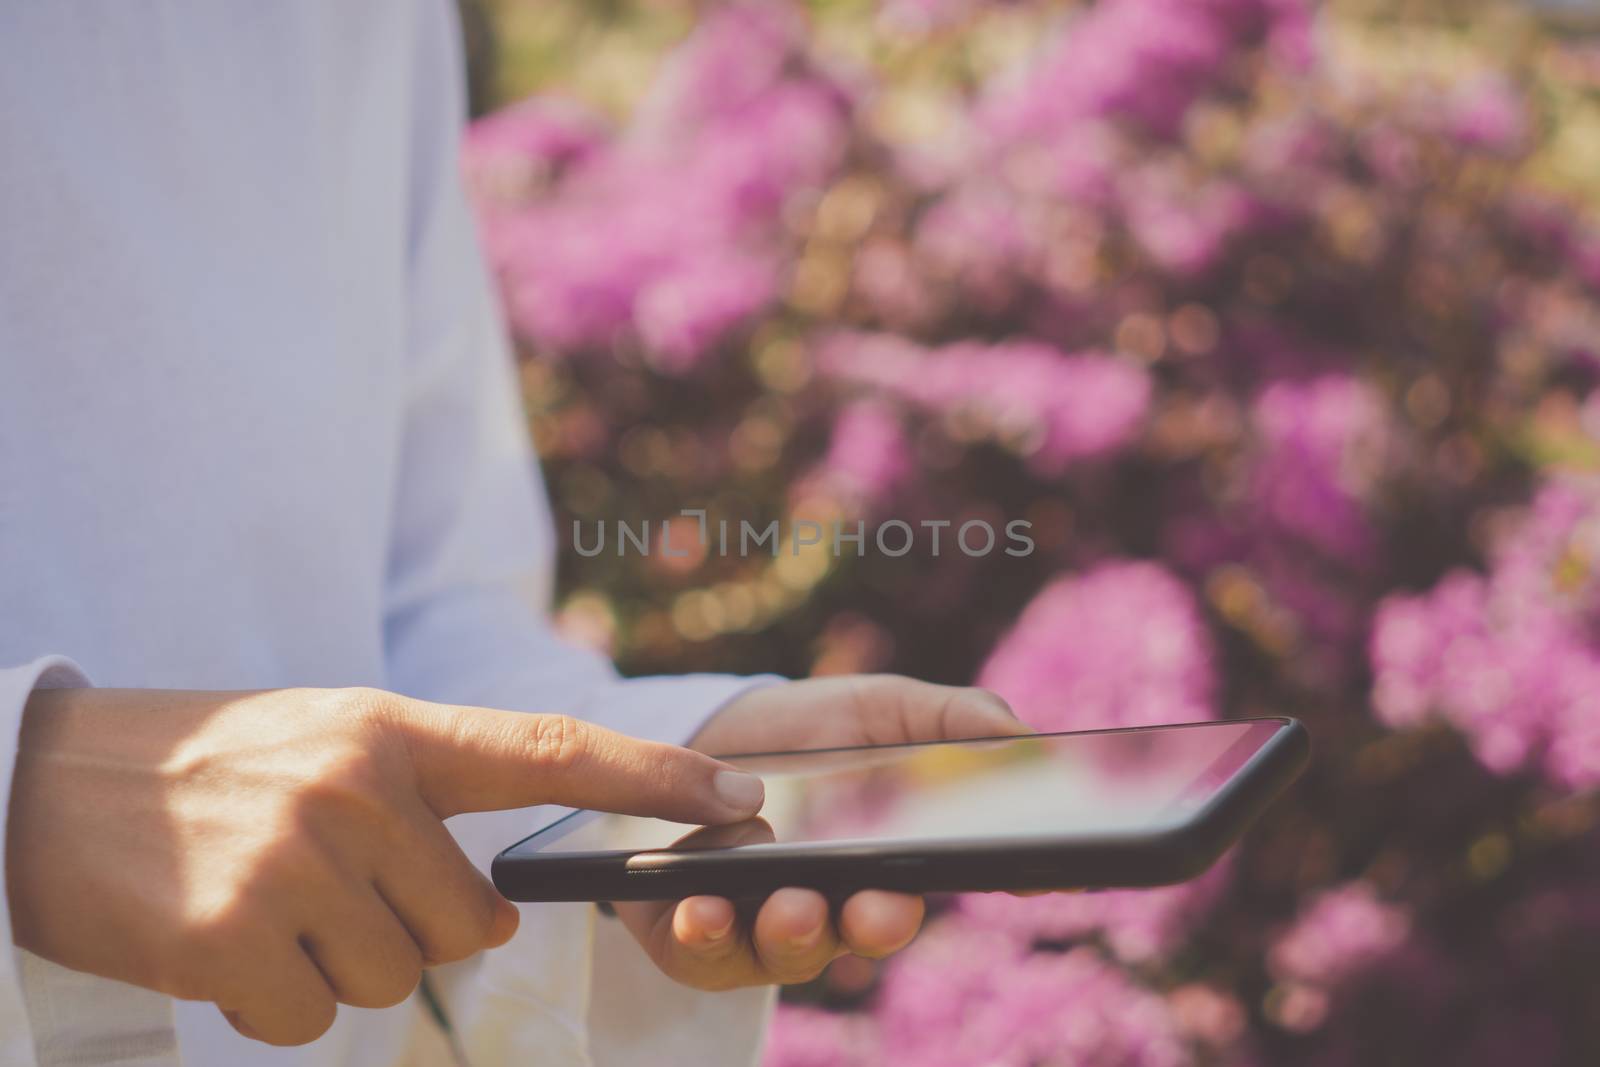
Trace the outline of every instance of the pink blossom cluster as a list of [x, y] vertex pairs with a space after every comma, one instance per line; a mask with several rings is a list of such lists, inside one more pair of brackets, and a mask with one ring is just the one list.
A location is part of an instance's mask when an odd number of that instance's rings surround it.
[[[1364, 376], [1326, 370], [1305, 375], [1291, 373], [1269, 381], [1250, 401], [1241, 418], [1244, 459], [1232, 472], [1228, 491], [1172, 523], [1167, 532], [1167, 555], [1190, 573], [1215, 574], [1226, 565], [1246, 576], [1254, 603], [1234, 608], [1236, 624], [1251, 630], [1267, 647], [1295, 650], [1290, 669], [1310, 683], [1347, 674], [1361, 659], [1370, 607], [1367, 588], [1381, 562], [1385, 491], [1408, 457], [1407, 438], [1385, 394]], [[1252, 357], [1298, 369], [1330, 361], [1330, 355], [1285, 348], [1277, 338], [1259, 337], [1251, 339]]]
[[802, 1007], [781, 1006], [769, 1037], [765, 1067], [1001, 1067], [1025, 1067], [1058, 1062], [1084, 1067], [1185, 1067], [1194, 1061], [1162, 996], [1142, 987], [1088, 948], [1029, 954], [1025, 943], [957, 916], [940, 921], [888, 964], [873, 1016], [849, 1016]]
[[1429, 951], [1408, 945], [1411, 922], [1407, 909], [1382, 902], [1370, 882], [1355, 881], [1324, 891], [1304, 904], [1292, 925], [1282, 933], [1268, 952], [1268, 969], [1279, 982], [1267, 1006], [1274, 1023], [1290, 1032], [1305, 1033], [1317, 1030], [1326, 1023], [1342, 989], [1359, 977], [1372, 977], [1380, 965], [1438, 985], [1437, 961]]
[[960, 898], [961, 912], [982, 928], [1003, 931], [1029, 942], [1067, 942], [1099, 937], [1114, 957], [1131, 965], [1158, 962], [1176, 950], [1188, 935], [1192, 925], [1226, 888], [1229, 865], [1223, 861], [1193, 882], [1147, 890], [1116, 890], [1087, 893], [1062, 893], [1023, 897], [1000, 893], [970, 894]]
[[1334, 987], [1401, 946], [1409, 936], [1411, 921], [1405, 908], [1383, 902], [1370, 882], [1355, 881], [1324, 891], [1307, 902], [1290, 927], [1280, 935], [1269, 951], [1268, 962], [1273, 975], [1281, 979], [1329, 988]]
[[1373, 525], [1368, 515], [1372, 495], [1388, 471], [1394, 449], [1392, 420], [1385, 397], [1372, 383], [1349, 374], [1328, 374], [1306, 381], [1289, 379], [1271, 383], [1256, 399], [1250, 412], [1259, 454], [1251, 473], [1250, 510], [1257, 522], [1265, 522], [1336, 559], [1352, 562], [1369, 562], [1376, 547]]
[[468, 173], [502, 176], [520, 154], [528, 168], [565, 161], [550, 183], [521, 199], [492, 201], [486, 211], [485, 240], [515, 330], [532, 343], [557, 353], [635, 341], [656, 367], [673, 374], [686, 371], [775, 297], [781, 274], [781, 216], [784, 205], [797, 191], [817, 185], [835, 168], [848, 140], [846, 99], [840, 86], [819, 72], [797, 69], [805, 40], [798, 14], [781, 4], [746, 3], [717, 8], [673, 60], [646, 107], [622, 131], [602, 141], [588, 125], [552, 115], [547, 105], [527, 105], [492, 118], [468, 144]]
[[577, 164], [607, 146], [612, 133], [600, 117], [578, 103], [557, 97], [534, 97], [473, 122], [465, 134], [462, 162], [464, 174], [475, 205], [486, 218], [486, 235], [495, 234], [502, 212], [514, 215], [521, 201], [542, 191], [565, 168]]
[[1270, 212], [1239, 182], [1226, 178], [1214, 178], [1196, 184], [1181, 164], [1159, 159], [1136, 167], [1119, 182], [1120, 212], [1130, 234], [1155, 265], [1181, 278], [1200, 275], [1219, 262], [1230, 242], [1271, 220]]
[[993, 343], [957, 342], [929, 350], [893, 334], [850, 334], [834, 335], [818, 348], [817, 367], [826, 376], [897, 400], [915, 409], [969, 422], [987, 437], [1013, 443], [1042, 472], [1058, 472], [1070, 461], [1102, 455], [1124, 445], [1138, 432], [1149, 404], [1151, 388], [1147, 371], [1130, 360], [1097, 352], [1068, 354], [1048, 344], [1021, 340]]
[[1028, 953], [1026, 943], [958, 916], [941, 922], [888, 964], [877, 1010], [885, 1067], [1029, 1067], [1042, 1062], [1062, 1062], [1087, 1067], [1182, 1067], [1192, 1060], [1160, 996], [1138, 984], [1087, 946], [1058, 952]]
[[[1092, 208], [1125, 227], [1156, 264], [1179, 275], [1197, 274], [1213, 266], [1235, 238], [1268, 220], [1264, 206], [1243, 185], [1223, 175], [1197, 176], [1181, 157], [1150, 149], [1145, 139], [1176, 140], [1193, 106], [1230, 78], [1228, 58], [1256, 44], [1288, 66], [1304, 62], [1310, 51], [1310, 15], [1300, 0], [1107, 0], [1089, 7], [1044, 46], [1032, 67], [987, 84], [972, 113], [965, 152], [954, 166], [933, 169], [942, 193], [916, 228], [915, 245], [930, 268], [960, 285], [963, 299], [998, 307], [1032, 283], [1059, 289], [1052, 267], [1052, 217]], [[927, 169], [914, 157], [907, 162], [913, 172]]]
[[1176, 135], [1191, 106], [1225, 71], [1227, 59], [1247, 41], [1264, 38], [1283, 59], [1303, 60], [1308, 47], [1309, 15], [1305, 6], [1293, 0], [1111, 0], [1093, 6], [1068, 33], [1063, 34], [1034, 70], [1016, 83], [998, 87], [984, 105], [982, 120], [991, 135], [1003, 142], [1023, 140], [1035, 145], [1086, 119], [1111, 119], [1133, 122], [1161, 135]]
[[864, 1014], [837, 1012], [799, 1005], [779, 1005], [767, 1033], [762, 1067], [875, 1067], [882, 1062], [878, 1028], [872, 1017]]
[[1390, 596], [1380, 606], [1373, 626], [1370, 649], [1374, 676], [1373, 703], [1378, 716], [1396, 728], [1414, 725], [1432, 713], [1441, 716], [1467, 734], [1480, 760], [1493, 771], [1506, 774], [1535, 763], [1555, 782], [1570, 789], [1600, 785], [1600, 587], [1595, 568], [1600, 561], [1600, 484], [1591, 479], [1567, 478], [1550, 481], [1495, 545], [1487, 574], [1457, 571], [1423, 594]]
[[864, 398], [853, 401], [841, 409], [833, 424], [828, 448], [821, 465], [821, 474], [831, 485], [866, 505], [889, 497], [915, 474], [914, 456], [903, 425], [903, 416], [892, 404], [877, 398]]
[[1006, 697], [1022, 719], [1041, 729], [1082, 729], [1207, 720], [1214, 717], [1215, 667], [1210, 639], [1189, 587], [1159, 564], [1140, 561], [1107, 561], [1080, 575], [1061, 578], [1043, 589], [1024, 609], [1013, 628], [999, 642], [980, 671], [979, 682]]
[[[617, 124], [552, 96], [515, 107], [474, 127], [466, 167], [514, 329], [527, 350], [560, 357], [532, 371], [558, 507], [653, 518], [704, 498], [779, 516], [826, 495], [848, 519], [923, 508], [1032, 523], [1038, 551], [1024, 560], [920, 556], [841, 567], [779, 597], [751, 560], [713, 559], [683, 571], [578, 564], [574, 575], [615, 610], [624, 665], [641, 673], [701, 664], [801, 671], [856, 663], [989, 685], [1040, 728], [1095, 728], [1286, 712], [1306, 717], [1319, 747], [1307, 779], [1224, 867], [1185, 887], [1072, 895], [959, 897], [905, 955], [827, 987], [825, 1006], [783, 1006], [768, 1055], [773, 1066], [1366, 1063], [1379, 1051], [1459, 1062], [1590, 1062], [1597, 1047], [1576, 995], [1600, 933], [1543, 905], [1592, 894], [1593, 789], [1600, 776], [1600, 484], [1572, 475], [1600, 457], [1600, 229], [1524, 175], [1552, 117], [1532, 66], [1479, 61], [1455, 81], [1369, 79], [1340, 49], [1313, 49], [1320, 26], [1347, 7], [1300, 0], [885, 0], [877, 12], [737, 0], [710, 5], [632, 115]], [[731, 610], [763, 612], [735, 641], [678, 623], [690, 586]], [[885, 799], [869, 788], [813, 813], [839, 827], [871, 825]], [[1303, 901], [1304, 887], [1369, 869], [1393, 900], [1359, 879]], [[1453, 724], [1499, 780], [1487, 780], [1435, 721]], [[1027, 60], [985, 66], [1031, 33]], [[846, 81], [826, 56], [862, 64]]]
[[1532, 119], [1521, 93], [1501, 75], [1488, 72], [1451, 92], [1443, 109], [1445, 126], [1451, 136], [1466, 146], [1495, 153], [1514, 154], [1525, 147], [1531, 134]]

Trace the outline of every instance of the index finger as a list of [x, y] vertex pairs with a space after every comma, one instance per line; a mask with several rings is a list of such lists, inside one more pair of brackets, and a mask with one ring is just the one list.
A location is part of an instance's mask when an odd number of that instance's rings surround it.
[[548, 803], [690, 823], [719, 824], [746, 818], [759, 811], [765, 797], [761, 779], [701, 753], [676, 746], [633, 738], [572, 717], [442, 705], [421, 705], [408, 710], [405, 717], [420, 793], [441, 818], [466, 811], [502, 810]]

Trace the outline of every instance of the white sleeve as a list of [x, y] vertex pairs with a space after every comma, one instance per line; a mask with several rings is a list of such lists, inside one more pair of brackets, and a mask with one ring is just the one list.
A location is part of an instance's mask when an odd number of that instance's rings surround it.
[[[178, 1067], [171, 1001], [164, 996], [129, 985], [70, 971], [13, 946], [0, 955], [0, 1067], [63, 1067], [67, 1065], [112, 1063], [126, 1067]], [[90, 684], [75, 664], [62, 657], [45, 657], [19, 667], [0, 668], [0, 827], [6, 825], [19, 731], [25, 705], [35, 689], [84, 687]], [[0, 891], [0, 918], [7, 933], [11, 930], [8, 898]]]
[[[440, 25], [418, 66], [410, 239], [408, 389], [387, 581], [385, 640], [390, 688], [409, 695], [442, 702], [575, 714], [633, 735], [682, 743], [720, 706], [759, 680], [711, 676], [621, 680], [604, 657], [565, 644], [551, 631], [544, 613], [554, 553], [546, 504], [524, 422], [511, 358], [476, 242], [456, 163], [464, 103], [452, 6], [439, 3]], [[590, 1063], [587, 1038], [593, 914], [587, 905], [524, 906], [521, 931], [509, 945], [439, 976], [437, 984], [470, 1063]], [[712, 1014], [727, 1014], [727, 1025], [709, 1027], [699, 1061], [736, 1064], [753, 1060], [755, 1048], [732, 1049], [726, 1034], [759, 1034], [767, 992], [709, 996]], [[473, 861], [485, 867], [496, 852], [528, 832], [537, 818], [527, 811], [465, 816], [450, 821], [453, 831]], [[654, 968], [630, 945], [624, 966]], [[648, 1021], [651, 1004], [638, 1004], [635, 1020]], [[606, 1064], [631, 1062], [596, 1050]]]

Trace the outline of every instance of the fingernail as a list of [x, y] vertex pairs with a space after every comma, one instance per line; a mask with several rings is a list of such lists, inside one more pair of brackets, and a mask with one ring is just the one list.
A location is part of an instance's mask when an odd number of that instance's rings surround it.
[[717, 771], [713, 779], [714, 789], [721, 800], [731, 808], [740, 812], [752, 814], [759, 810], [764, 800], [764, 785], [757, 776], [729, 769]]
[[722, 941], [732, 932], [734, 921], [731, 917], [727, 922], [718, 928], [707, 930], [705, 933], [706, 940], [713, 943]]

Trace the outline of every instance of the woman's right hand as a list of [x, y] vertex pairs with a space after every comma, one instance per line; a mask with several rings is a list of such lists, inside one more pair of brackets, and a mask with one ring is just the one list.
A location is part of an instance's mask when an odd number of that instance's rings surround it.
[[743, 820], [759, 810], [763, 797], [760, 780], [686, 748], [636, 740], [572, 718], [430, 704], [374, 690], [276, 690], [248, 693], [78, 689], [36, 691], [24, 713], [6, 830], [6, 882], [15, 944], [58, 964], [185, 998], [213, 1001], [242, 1034], [278, 1045], [311, 1042], [331, 1025], [338, 1002], [364, 1007], [390, 1006], [410, 995], [425, 966], [457, 960], [505, 942], [516, 931], [517, 911], [471, 866], [442, 823], [451, 814], [553, 803], [706, 824]]

